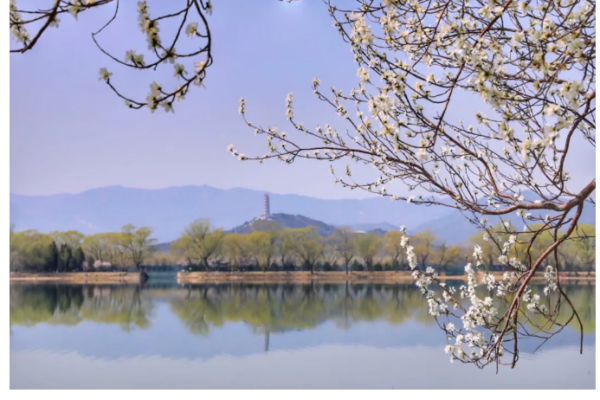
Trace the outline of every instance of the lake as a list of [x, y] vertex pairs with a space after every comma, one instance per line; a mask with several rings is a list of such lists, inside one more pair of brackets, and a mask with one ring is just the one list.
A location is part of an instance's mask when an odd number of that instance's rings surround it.
[[182, 285], [150, 282], [143, 286], [110, 285], [10, 284], [10, 389], [74, 388], [87, 389], [409, 389], [475, 388], [595, 389], [595, 285], [584, 282], [565, 287], [584, 322], [584, 352], [579, 354], [579, 332], [573, 324], [534, 352], [539, 343], [532, 339], [520, 341], [520, 359], [515, 369], [501, 367], [498, 375], [493, 365], [482, 369], [451, 361], [444, 351], [445, 337], [427, 311], [422, 295], [413, 284], [380, 285], [372, 284], [255, 285], [245, 284]]

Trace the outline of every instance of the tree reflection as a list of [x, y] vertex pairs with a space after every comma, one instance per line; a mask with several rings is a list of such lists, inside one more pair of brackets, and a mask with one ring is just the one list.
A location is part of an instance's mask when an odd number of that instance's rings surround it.
[[[241, 322], [250, 325], [255, 332], [265, 336], [265, 350], [268, 350], [270, 333], [312, 329], [328, 321], [333, 322], [339, 329], [348, 329], [359, 322], [380, 321], [398, 325], [410, 320], [423, 324], [435, 324], [435, 320], [427, 314], [427, 308], [422, 295], [417, 287], [411, 284], [313, 284], [226, 284], [192, 285], [185, 287], [159, 288], [116, 285], [110, 286], [45, 284], [35, 285], [15, 284], [10, 287], [10, 325], [32, 326], [41, 323], [60, 325], [76, 325], [83, 321], [119, 325], [125, 332], [149, 327], [154, 302], [160, 299], [167, 299], [169, 308], [194, 335], [207, 336], [213, 327], [220, 327], [230, 322]], [[565, 289], [579, 313], [586, 333], [593, 333], [595, 329], [595, 285], [564, 285]], [[529, 321], [525, 319], [522, 323], [532, 328], [543, 323], [538, 314], [528, 314]], [[534, 286], [532, 291], [541, 293], [543, 287]], [[482, 285], [476, 290], [487, 290]], [[565, 312], [564, 321], [569, 316]]]
[[280, 332], [315, 328], [326, 321], [333, 321], [338, 328], [346, 329], [358, 322], [382, 320], [392, 324], [400, 324], [411, 318], [423, 323], [435, 323], [423, 310], [423, 296], [414, 285], [405, 284], [385, 285], [363, 284], [320, 284], [313, 283], [304, 285], [274, 284], [247, 284], [201, 285], [188, 288], [185, 296], [172, 297], [169, 301], [171, 309], [193, 334], [208, 335], [211, 326], [219, 327], [228, 322], [244, 322], [250, 324], [257, 333], [263, 333], [267, 343], [269, 334]]
[[99, 323], [119, 324], [124, 331], [130, 331], [135, 328], [143, 329], [148, 327], [152, 304], [151, 298], [138, 287], [116, 286], [48, 285], [19, 285], [10, 286], [10, 324], [31, 326], [41, 323], [61, 325], [76, 325], [83, 321], [91, 321]]
[[[583, 328], [583, 333], [591, 333], [595, 332], [595, 285], [579, 285], [563, 285], [563, 289], [575, 306], [581, 320]], [[531, 329], [535, 327], [544, 326], [545, 323], [550, 324], [550, 321], [545, 321], [545, 317], [540, 314], [527, 313], [526, 325]], [[571, 316], [571, 312], [569, 308], [565, 307], [561, 307], [556, 320], [557, 324], [565, 324]], [[536, 286], [532, 286], [532, 293], [538, 293], [543, 299], [543, 284]], [[551, 297], [551, 303], [547, 302], [548, 306], [556, 303], [557, 298]], [[573, 322], [573, 328], [579, 330], [577, 322]], [[526, 313], [526, 306], [521, 307], [522, 312]]]

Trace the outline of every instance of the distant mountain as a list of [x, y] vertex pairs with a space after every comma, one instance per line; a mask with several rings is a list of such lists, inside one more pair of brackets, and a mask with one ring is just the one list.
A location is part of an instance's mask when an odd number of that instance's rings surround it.
[[[477, 232], [475, 225], [471, 224], [459, 211], [453, 210], [444, 216], [428, 221], [412, 229], [409, 233], [413, 233], [427, 229], [431, 229], [438, 240], [445, 241], [450, 244], [464, 243]], [[586, 202], [578, 223], [595, 225], [595, 207]], [[505, 221], [510, 221], [512, 225], [521, 228], [524, 224], [523, 219], [515, 214], [517, 213], [512, 213], [501, 217]], [[498, 217], [486, 217], [492, 225], [498, 223], [501, 219]], [[542, 215], [548, 214], [553, 215], [556, 213], [543, 211]], [[575, 210], [572, 210], [567, 217], [573, 217]]]
[[[75, 229], [87, 234], [118, 230], [128, 222], [138, 226], [150, 226], [154, 228], [156, 238], [161, 242], [171, 241], [177, 238], [189, 223], [198, 218], [208, 218], [214, 226], [229, 230], [262, 214], [264, 192], [246, 189], [219, 189], [208, 186], [194, 186], [176, 187], [154, 190], [138, 189], [113, 186], [86, 191], [76, 194], [65, 194], [46, 196], [27, 196], [15, 194], [10, 194], [10, 217], [17, 230], [36, 229], [42, 232]], [[304, 216], [334, 226], [345, 225], [370, 224], [374, 221], [386, 221], [396, 229], [403, 224], [410, 228], [443, 216], [448, 211], [439, 207], [426, 207], [427, 212], [416, 212], [423, 207], [401, 201], [393, 201], [380, 197], [365, 199], [324, 200], [306, 196], [270, 194], [271, 213], [281, 213]]]
[[398, 230], [401, 226], [396, 226], [386, 222], [382, 222], [378, 223], [370, 223], [354, 224], [350, 226], [353, 230], [358, 231], [363, 231], [367, 232], [372, 231], [382, 231], [386, 232], [392, 230]]
[[[246, 189], [219, 189], [208, 186], [190, 186], [151, 190], [113, 186], [90, 190], [76, 194], [63, 194], [48, 196], [29, 196], [10, 194], [10, 220], [17, 230], [36, 229], [42, 232], [74, 229], [86, 234], [120, 230], [123, 225], [131, 223], [137, 226], [151, 226], [159, 243], [175, 240], [189, 223], [200, 218], [208, 218], [215, 227], [230, 230], [262, 214], [264, 192]], [[306, 196], [270, 194], [271, 213], [304, 217], [331, 226], [347, 225], [356, 230], [368, 231], [397, 229], [404, 224], [412, 233], [429, 227], [443, 240], [453, 243], [464, 241], [476, 231], [458, 211], [448, 209], [444, 207], [424, 206], [379, 197], [366, 199], [324, 200]], [[586, 203], [581, 222], [595, 224], [595, 208]], [[515, 223], [521, 223], [515, 213], [508, 217]], [[372, 221], [385, 221], [376, 224]]]
[[444, 216], [420, 225], [408, 232], [410, 234], [428, 229], [430, 229], [439, 241], [445, 241], [449, 244], [454, 244], [463, 243], [467, 241], [469, 237], [473, 236], [478, 230], [458, 211], [452, 211]]
[[231, 230], [231, 232], [240, 233], [250, 233], [252, 230], [252, 225], [258, 221], [272, 221], [277, 223], [281, 229], [285, 229], [306, 228], [304, 227], [312, 226], [316, 227], [321, 236], [328, 236], [333, 233], [335, 227], [313, 219], [300, 215], [294, 215], [282, 213], [275, 213], [266, 218], [262, 217], [256, 218], [241, 225]]

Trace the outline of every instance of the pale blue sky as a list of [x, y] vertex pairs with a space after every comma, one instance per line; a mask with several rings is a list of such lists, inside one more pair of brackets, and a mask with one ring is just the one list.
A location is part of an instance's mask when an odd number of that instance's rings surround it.
[[[48, 30], [34, 50], [23, 55], [11, 55], [10, 100], [11, 192], [34, 195], [75, 192], [97, 187], [112, 185], [146, 188], [206, 184], [220, 188], [243, 187], [280, 193], [293, 193], [325, 198], [353, 198], [370, 196], [366, 192], [348, 190], [334, 184], [327, 163], [300, 161], [290, 166], [274, 161], [263, 164], [238, 162], [225, 149], [231, 143], [247, 154], [266, 154], [266, 141], [247, 128], [238, 112], [239, 97], [247, 98], [249, 119], [254, 122], [273, 125], [289, 130], [285, 120], [285, 95], [294, 91], [297, 117], [308, 126], [340, 122], [332, 110], [317, 100], [312, 91], [312, 79], [317, 75], [324, 86], [349, 90], [356, 82], [356, 70], [349, 47], [337, 33], [323, 3], [317, 0], [283, 3], [274, 0], [216, 1], [215, 12], [209, 20], [214, 42], [214, 64], [208, 71], [205, 89], [194, 88], [185, 101], [176, 105], [176, 114], [166, 114], [159, 110], [153, 115], [147, 110], [130, 111], [98, 78], [98, 69], [105, 66], [114, 72], [113, 81], [120, 89], [140, 99], [145, 98], [152, 80], [174, 84], [172, 65], [167, 66], [155, 73], [128, 72], [120, 69], [94, 46], [90, 34], [103, 25], [112, 14], [112, 5], [81, 14], [77, 23], [70, 15], [63, 15], [60, 28]], [[124, 0], [116, 24], [100, 40], [120, 58], [129, 49], [145, 50], [145, 38], [137, 27], [136, 1]], [[583, 163], [576, 177], [581, 176], [582, 182], [595, 175], [593, 149], [578, 159]], [[149, 1], [151, 15], [158, 16], [165, 2]]]
[[[205, 89], [194, 89], [183, 102], [177, 104], [175, 114], [129, 110], [98, 78], [98, 68], [105, 66], [115, 72], [114, 83], [124, 91], [145, 99], [151, 80], [174, 83], [171, 64], [156, 73], [123, 72], [96, 49], [89, 34], [104, 23], [113, 11], [111, 6], [81, 14], [77, 23], [69, 14], [62, 17], [60, 28], [49, 30], [34, 50], [24, 55], [11, 55], [11, 192], [23, 194], [49, 194], [61, 192], [76, 192], [107, 185], [120, 185], [145, 188], [205, 184], [223, 188], [244, 187], [282, 193], [312, 194], [322, 198], [356, 197], [364, 194], [334, 186], [326, 163], [303, 162], [287, 167], [276, 161], [264, 164], [238, 162], [225, 149], [231, 142], [248, 153], [265, 154], [266, 141], [247, 128], [238, 112], [239, 97], [246, 97], [251, 118], [258, 122], [285, 124], [285, 95], [293, 90], [301, 111], [317, 124], [335, 120], [335, 114], [317, 101], [312, 92], [312, 79], [317, 76], [334, 85], [350, 86], [356, 79], [349, 46], [342, 42], [321, 1], [306, 1], [289, 4], [271, 0], [255, 1], [218, 1], [213, 15], [209, 20], [214, 39], [214, 66], [208, 70]], [[137, 28], [135, 1], [121, 2], [121, 15], [114, 28], [102, 37], [102, 42], [120, 58], [128, 48], [145, 49], [145, 37]], [[158, 2], [149, 2], [151, 15], [158, 15]]]

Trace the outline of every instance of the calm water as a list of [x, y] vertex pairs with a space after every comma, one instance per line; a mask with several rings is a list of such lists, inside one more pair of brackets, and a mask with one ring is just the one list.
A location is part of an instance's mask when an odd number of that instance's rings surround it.
[[144, 287], [119, 286], [40, 285], [12, 284], [10, 290], [10, 388], [92, 388], [96, 389], [137, 388], [207, 389], [212, 388], [324, 388], [347, 389], [482, 388], [595, 388], [595, 285], [581, 284], [567, 288], [584, 321], [584, 353], [580, 356], [578, 347], [579, 335], [575, 328], [568, 328], [535, 353], [538, 342], [522, 341], [521, 357], [515, 369], [504, 367], [497, 376], [494, 368], [479, 369], [471, 365], [451, 364], [443, 349], [445, 338], [435, 323], [426, 313], [421, 294], [410, 285], [204, 285], [182, 286], [150, 283]]

